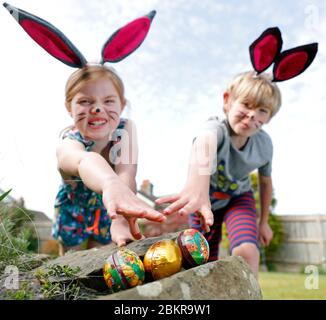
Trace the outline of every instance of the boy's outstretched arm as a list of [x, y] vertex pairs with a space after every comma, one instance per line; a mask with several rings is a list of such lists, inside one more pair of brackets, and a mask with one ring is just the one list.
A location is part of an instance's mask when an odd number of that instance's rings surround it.
[[273, 190], [271, 177], [267, 176], [263, 176], [259, 174], [259, 182], [260, 204], [260, 209], [259, 234], [259, 240], [263, 246], [268, 246], [273, 237], [273, 232], [268, 223], [269, 211], [272, 199], [272, 192]]
[[186, 183], [182, 191], [178, 194], [173, 196], [160, 198], [155, 202], [159, 204], [166, 203], [172, 203], [163, 212], [168, 215], [177, 212], [181, 215], [187, 215], [193, 213], [198, 213], [202, 219], [202, 226], [205, 231], [208, 232], [213, 223], [213, 214], [211, 210], [211, 205], [209, 197], [209, 189], [210, 177], [214, 168], [214, 160], [216, 155], [217, 145], [217, 136], [211, 131], [208, 130], [203, 132], [197, 137], [192, 146], [190, 161]]

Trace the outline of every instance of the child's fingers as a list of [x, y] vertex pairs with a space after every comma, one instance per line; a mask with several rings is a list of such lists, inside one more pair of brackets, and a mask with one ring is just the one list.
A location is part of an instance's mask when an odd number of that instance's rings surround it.
[[175, 196], [170, 196], [162, 197], [160, 198], [155, 200], [156, 205], [157, 204], [160, 204], [174, 202], [178, 200], [179, 200], [180, 196], [178, 195], [173, 195]]
[[112, 203], [111, 203], [106, 207], [107, 211], [108, 214], [111, 219], [116, 219], [117, 217], [117, 213], [115, 205]]
[[135, 218], [131, 218], [126, 220], [128, 220], [128, 221], [130, 232], [134, 239], [138, 240], [142, 238], [142, 234], [141, 233], [137, 222]]
[[179, 210], [179, 214], [182, 215], [187, 215], [192, 213], [196, 211], [196, 207], [195, 209], [194, 206], [191, 204], [189, 203], [187, 204], [182, 208]]
[[129, 235], [130, 236], [124, 235], [120, 235], [120, 236], [113, 238], [112, 239], [113, 242], [119, 247], [125, 246], [129, 243], [134, 241], [135, 239]]
[[204, 218], [205, 222], [208, 226], [212, 226], [214, 221], [214, 217], [212, 212], [210, 208], [205, 206], [203, 207], [202, 207], [200, 211], [202, 215]]
[[264, 237], [262, 236], [260, 236], [259, 239], [263, 247], [267, 246], [266, 245], [266, 242]]
[[131, 205], [121, 205], [118, 210], [119, 214], [126, 215], [124, 216], [131, 217], [142, 218], [144, 215], [144, 208], [141, 207], [137, 205], [129, 206]]
[[179, 211], [182, 208], [187, 204], [188, 200], [184, 199], [180, 199], [173, 203], [165, 209], [164, 208], [163, 213], [168, 215], [174, 213], [175, 211]]
[[213, 222], [213, 215], [209, 207], [203, 207], [200, 211], [196, 212], [200, 219], [201, 225], [203, 229], [205, 232], [206, 233], [210, 232], [210, 226], [212, 226]]
[[152, 221], [161, 222], [165, 220], [166, 218], [163, 214], [149, 207], [139, 207], [135, 206], [135, 207], [128, 206], [124, 206], [118, 211], [120, 212], [121, 210], [121, 214], [128, 216], [126, 217], [145, 218]]
[[164, 222], [166, 219], [166, 217], [161, 213], [151, 208], [145, 208], [143, 218], [145, 218], [152, 221], [160, 222]]
[[201, 226], [205, 233], [208, 233], [210, 230], [209, 226], [207, 225], [203, 216], [199, 213], [198, 213], [200, 220]]
[[122, 239], [118, 239], [116, 243], [118, 247], [125, 246], [126, 245], [126, 241]]

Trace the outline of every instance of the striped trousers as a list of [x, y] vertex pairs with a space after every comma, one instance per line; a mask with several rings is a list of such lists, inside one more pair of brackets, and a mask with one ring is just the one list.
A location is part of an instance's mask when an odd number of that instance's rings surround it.
[[259, 250], [256, 209], [256, 204], [252, 192], [250, 191], [232, 198], [226, 207], [217, 210], [213, 212], [214, 216], [214, 223], [210, 228], [210, 232], [205, 234], [202, 228], [201, 229], [200, 218], [195, 214], [191, 214], [189, 217], [189, 223], [190, 227], [198, 230], [203, 233], [209, 244], [210, 248], [210, 254], [209, 261], [213, 261], [218, 259], [219, 247], [222, 237], [222, 224], [225, 222], [229, 240], [230, 242], [230, 248], [231, 252], [236, 247], [243, 243], [252, 243], [256, 245]]

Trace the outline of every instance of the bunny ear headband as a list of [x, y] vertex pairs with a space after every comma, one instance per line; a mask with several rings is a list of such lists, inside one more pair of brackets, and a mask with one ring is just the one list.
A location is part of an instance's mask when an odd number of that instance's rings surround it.
[[313, 43], [297, 47], [281, 52], [283, 42], [282, 39], [280, 30], [276, 27], [272, 28], [269, 28], [262, 33], [249, 47], [250, 56], [253, 67], [258, 74], [264, 71], [274, 62], [273, 73], [273, 82], [278, 82], [287, 80], [295, 77], [305, 71], [310, 65], [316, 56], [318, 48], [318, 43]]
[[[14, 7], [4, 2], [4, 6], [28, 34], [35, 41], [52, 56], [71, 67], [80, 68], [86, 66], [87, 60], [62, 32], [48, 22], [38, 17], [20, 9]], [[104, 45], [102, 49], [102, 59], [101, 64], [108, 62], [114, 63], [122, 60], [136, 50], [143, 42], [149, 30], [152, 20], [157, 12], [151, 11], [149, 14], [143, 17], [136, 19], [114, 32]]]

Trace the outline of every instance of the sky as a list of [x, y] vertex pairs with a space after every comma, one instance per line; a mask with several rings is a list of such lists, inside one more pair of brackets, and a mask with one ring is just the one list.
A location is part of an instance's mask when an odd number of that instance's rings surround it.
[[[283, 50], [313, 42], [319, 42], [319, 51], [315, 60], [307, 71], [294, 79], [279, 84], [283, 99], [281, 110], [264, 129], [272, 136], [274, 147], [273, 172], [274, 193], [277, 201], [275, 213], [281, 215], [304, 214], [326, 214], [326, 206], [324, 202], [326, 174], [324, 168], [326, 161], [325, 143], [326, 131], [326, 2], [295, 0], [285, 1], [143, 0], [132, 1], [120, 0], [67, 0], [63, 1], [25, 0], [13, 0], [10, 4], [41, 17], [59, 28], [83, 54], [90, 62], [99, 62], [102, 46], [112, 33], [130, 21], [153, 10], [157, 11], [148, 35], [141, 47], [126, 59], [113, 66], [124, 81], [129, 106], [124, 114], [134, 120], [137, 126], [139, 145], [139, 158], [137, 180], [139, 186], [144, 179], [148, 179], [154, 184], [154, 194], [158, 196], [180, 192], [185, 182], [192, 139], [208, 117], [215, 115], [223, 117], [222, 100], [223, 91], [232, 77], [242, 71], [252, 70], [248, 50], [249, 45], [268, 27], [278, 26], [283, 34]], [[74, 70], [50, 56], [29, 37], [3, 7], [0, 12], [1, 109], [0, 188], [4, 190], [12, 188], [12, 196], [24, 198], [26, 206], [30, 209], [43, 211], [52, 219], [54, 201], [60, 182], [56, 161], [55, 151], [61, 129], [73, 123], [64, 106], [64, 88], [67, 78]]]

